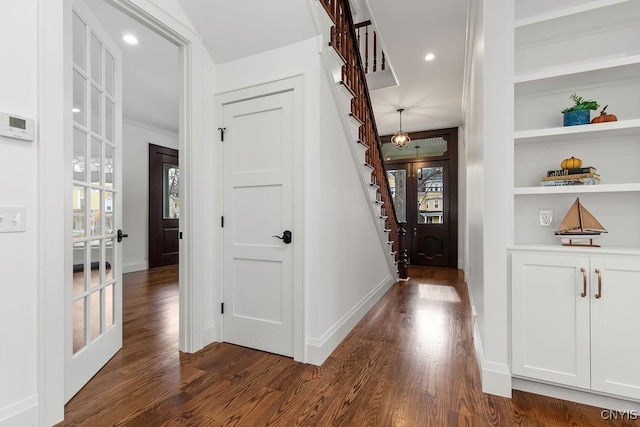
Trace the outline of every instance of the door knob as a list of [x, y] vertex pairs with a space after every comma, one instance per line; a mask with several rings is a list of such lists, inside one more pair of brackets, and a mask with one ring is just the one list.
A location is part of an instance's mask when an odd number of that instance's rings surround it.
[[118, 230], [117, 231], [117, 242], [121, 242], [123, 239], [128, 237], [128, 234], [124, 234], [122, 230], [120, 229]]
[[285, 230], [282, 236], [276, 236], [278, 235], [271, 236], [280, 239], [286, 244], [290, 244], [292, 241], [292, 234], [290, 230]]

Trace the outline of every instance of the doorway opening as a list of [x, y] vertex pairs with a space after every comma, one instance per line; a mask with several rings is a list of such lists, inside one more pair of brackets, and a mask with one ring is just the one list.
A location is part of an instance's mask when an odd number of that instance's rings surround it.
[[[69, 399], [93, 377], [122, 347], [124, 331], [122, 314], [127, 276], [122, 274], [148, 269], [149, 263], [147, 247], [150, 213], [146, 208], [150, 184], [140, 185], [151, 178], [145, 168], [149, 140], [162, 141], [177, 148], [179, 144], [179, 47], [102, 0], [74, 0], [72, 37], [73, 103], [73, 289], [66, 316], [71, 312], [71, 334], [67, 328], [67, 348], [65, 360], [65, 401]], [[176, 178], [173, 198], [176, 203], [171, 213], [177, 217], [178, 194]], [[173, 329], [177, 332], [180, 319], [176, 305]], [[173, 240], [175, 264], [178, 257], [178, 236]], [[178, 301], [179, 290], [177, 286], [174, 290]], [[136, 43], [130, 44], [131, 37], [135, 37]]]
[[[39, 135], [46, 135], [47, 144], [38, 144], [39, 192], [39, 265], [38, 270], [45, 273], [38, 276], [39, 345], [38, 362], [42, 368], [38, 383], [39, 411], [44, 424], [54, 424], [59, 421], [64, 407], [65, 363], [65, 336], [71, 328], [70, 313], [72, 270], [71, 195], [72, 176], [68, 154], [72, 149], [69, 145], [72, 140], [72, 81], [70, 77], [72, 36], [72, 1], [53, 2], [46, 0], [38, 0], [39, 34], [38, 53], [38, 87]], [[211, 155], [212, 150], [192, 142], [204, 140], [203, 114], [196, 114], [204, 107], [201, 97], [207, 79], [201, 68], [192, 64], [204, 64], [205, 52], [201, 37], [167, 13], [147, 1], [119, 0], [104, 0], [179, 47], [180, 76], [178, 93], [181, 107], [179, 112], [181, 165], [190, 172], [181, 184], [184, 194], [190, 194], [195, 182], [212, 179], [213, 173], [200, 168], [190, 168], [195, 150], [200, 155]], [[180, 240], [179, 333], [179, 347], [181, 351], [194, 352], [203, 347], [203, 339], [211, 339], [201, 322], [203, 310], [201, 305], [202, 283], [194, 277], [212, 276], [210, 266], [193, 259], [193, 254], [212, 251], [213, 240], [204, 235], [195, 235], [190, 232], [194, 223], [199, 223], [210, 214], [210, 207], [199, 198], [183, 199], [180, 227], [188, 231], [186, 240]]]

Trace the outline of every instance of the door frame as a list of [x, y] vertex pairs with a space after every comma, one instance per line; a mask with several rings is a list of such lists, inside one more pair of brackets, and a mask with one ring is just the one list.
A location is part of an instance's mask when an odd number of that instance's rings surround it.
[[[293, 230], [296, 243], [293, 248], [293, 357], [295, 361], [306, 362], [305, 345], [305, 318], [304, 259], [305, 247], [304, 224], [304, 210], [305, 200], [303, 170], [306, 149], [304, 143], [293, 144]], [[224, 105], [293, 90], [293, 116], [294, 135], [305, 135], [304, 119], [305, 115], [304, 99], [304, 75], [297, 75], [288, 78], [232, 91], [216, 94], [214, 102], [215, 106], [216, 128], [224, 128], [223, 115]], [[219, 314], [219, 335], [224, 341], [223, 328], [223, 315]], [[221, 176], [223, 173], [222, 156], [218, 156]], [[219, 303], [223, 303], [223, 295], [224, 283], [220, 290], [220, 299]], [[221, 257], [224, 260], [224, 252]]]
[[[37, 383], [40, 425], [52, 425], [64, 419], [64, 382], [65, 286], [71, 275], [71, 221], [67, 221], [68, 213], [67, 194], [70, 187], [66, 159], [71, 157], [71, 148], [65, 141], [71, 141], [71, 130], [65, 123], [71, 123], [72, 90], [71, 56], [72, 0], [53, 2], [49, 0], [37, 0], [38, 28], [38, 168], [38, 314], [38, 370]], [[148, 0], [105, 0], [111, 5], [153, 30], [179, 47], [180, 75], [179, 144], [180, 162], [185, 172], [180, 191], [183, 196], [184, 212], [180, 227], [186, 238], [180, 241], [180, 272], [179, 347], [181, 351], [194, 352], [203, 347], [202, 283], [205, 276], [212, 275], [198, 253], [212, 253], [213, 243], [207, 233], [192, 233], [197, 225], [206, 224], [207, 202], [192, 195], [198, 182], [212, 181], [212, 172], [198, 161], [210, 153], [198, 141], [204, 141], [203, 98], [204, 78], [202, 66], [205, 54], [201, 37]]]
[[[449, 215], [451, 227], [450, 232], [449, 268], [458, 268], [458, 253], [459, 247], [458, 236], [459, 232], [458, 203], [458, 196], [459, 192], [458, 185], [458, 128], [448, 128], [428, 131], [409, 132], [409, 136], [413, 140], [438, 137], [442, 137], [447, 140], [447, 151], [440, 156], [411, 158], [391, 161], [385, 161], [385, 167], [393, 168], [404, 167], [407, 172], [407, 182], [411, 178], [410, 174], [414, 169], [414, 163], [420, 163], [442, 161], [447, 161], [449, 170]], [[407, 229], [406, 237], [407, 241], [405, 243], [407, 248], [413, 248], [412, 233]], [[383, 144], [391, 144], [390, 140], [392, 135], [387, 135], [379, 137]], [[407, 202], [407, 208], [410, 206]]]

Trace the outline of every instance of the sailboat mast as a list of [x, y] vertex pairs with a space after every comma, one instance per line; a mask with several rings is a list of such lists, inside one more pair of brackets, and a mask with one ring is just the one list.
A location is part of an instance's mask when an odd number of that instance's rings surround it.
[[578, 210], [579, 219], [579, 223], [580, 231], [584, 231], [583, 221], [582, 214], [582, 207], [579, 201], [579, 198], [577, 198]]

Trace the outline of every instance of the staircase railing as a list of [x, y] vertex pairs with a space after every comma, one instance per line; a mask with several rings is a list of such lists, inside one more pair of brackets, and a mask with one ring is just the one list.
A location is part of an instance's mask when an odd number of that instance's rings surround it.
[[[385, 54], [377, 40], [377, 33], [370, 20], [369, 20], [355, 24], [355, 27], [357, 39], [357, 44], [359, 47], [363, 63], [364, 72], [367, 74], [386, 70], [386, 61]], [[372, 39], [372, 44], [370, 44], [370, 39]], [[381, 63], [378, 65], [378, 60]]]
[[377, 187], [376, 194], [376, 201], [380, 206], [380, 217], [384, 220], [385, 230], [388, 234], [388, 242], [392, 249], [398, 268], [399, 278], [407, 278], [407, 255], [405, 245], [405, 232], [404, 223], [398, 223], [395, 209], [383, 158], [380, 140], [374, 116], [364, 68], [361, 58], [356, 30], [353, 21], [348, 0], [319, 0], [335, 25], [331, 29], [331, 45], [344, 62], [342, 69], [342, 81], [353, 94], [351, 105], [351, 115], [361, 124], [359, 130], [359, 140], [368, 148], [365, 154], [365, 163], [372, 168], [371, 185]]

